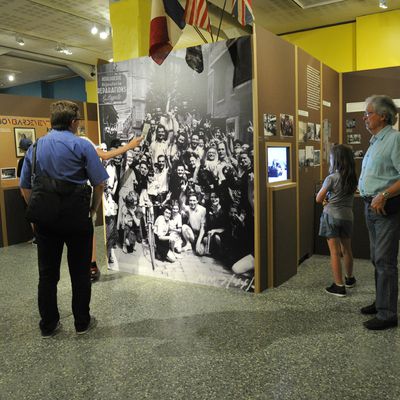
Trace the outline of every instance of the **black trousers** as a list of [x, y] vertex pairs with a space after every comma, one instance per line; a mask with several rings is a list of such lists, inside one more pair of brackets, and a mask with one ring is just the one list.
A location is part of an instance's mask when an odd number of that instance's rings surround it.
[[51, 227], [42, 227], [36, 224], [36, 233], [38, 256], [39, 275], [38, 296], [39, 311], [41, 319], [39, 325], [42, 332], [51, 332], [56, 326], [60, 318], [57, 303], [57, 285], [60, 278], [60, 268], [64, 243], [67, 248], [67, 257], [72, 289], [72, 308], [76, 330], [85, 330], [90, 321], [90, 310], [89, 306], [91, 295], [90, 264], [92, 253], [93, 225], [89, 217], [86, 222], [77, 229], [67, 229], [62, 225]]

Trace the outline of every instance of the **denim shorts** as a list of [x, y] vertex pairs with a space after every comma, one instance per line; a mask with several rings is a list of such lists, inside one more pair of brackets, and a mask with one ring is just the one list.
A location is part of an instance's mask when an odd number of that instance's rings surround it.
[[320, 223], [319, 234], [321, 237], [332, 238], [351, 238], [353, 230], [353, 221], [335, 218], [328, 214], [323, 212], [320, 219]]

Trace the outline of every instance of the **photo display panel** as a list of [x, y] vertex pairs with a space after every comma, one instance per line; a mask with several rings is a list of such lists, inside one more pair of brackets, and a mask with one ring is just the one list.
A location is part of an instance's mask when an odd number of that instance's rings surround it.
[[98, 66], [99, 117], [103, 149], [109, 150], [123, 145], [136, 136], [144, 136], [141, 145], [105, 163], [109, 178], [103, 200], [105, 211], [108, 266], [113, 270], [248, 291], [254, 291], [254, 226], [252, 70], [251, 40], [249, 36], [172, 52], [161, 66], [148, 57]]

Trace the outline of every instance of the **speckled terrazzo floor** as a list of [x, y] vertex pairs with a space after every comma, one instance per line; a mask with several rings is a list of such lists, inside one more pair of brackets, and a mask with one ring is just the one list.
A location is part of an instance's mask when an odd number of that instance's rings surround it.
[[[59, 304], [62, 320], [62, 331], [50, 340], [42, 340], [37, 327], [38, 317], [36, 302], [37, 275], [35, 247], [27, 243], [0, 249], [1, 281], [0, 317], [1, 321], [0, 399], [72, 399], [297, 399], [400, 399], [400, 328], [381, 332], [369, 332], [362, 327], [363, 316], [358, 313], [359, 307], [370, 303], [373, 290], [372, 270], [368, 262], [356, 260], [356, 274], [359, 284], [346, 299], [335, 298], [323, 292], [323, 288], [331, 282], [328, 258], [315, 255], [301, 265], [296, 276], [280, 287], [259, 295], [114, 272], [107, 272], [104, 262], [102, 280], [93, 287], [92, 310], [100, 322], [96, 329], [82, 337], [75, 337], [70, 307], [70, 288], [67, 270], [64, 266], [59, 288]], [[99, 245], [99, 259], [104, 260], [104, 253]], [[103, 234], [101, 228], [96, 231], [100, 242]]]

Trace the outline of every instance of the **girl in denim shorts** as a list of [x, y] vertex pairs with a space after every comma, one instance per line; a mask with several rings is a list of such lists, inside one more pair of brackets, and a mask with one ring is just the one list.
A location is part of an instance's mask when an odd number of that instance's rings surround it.
[[[319, 236], [326, 238], [330, 252], [331, 267], [334, 281], [331, 286], [325, 288], [326, 292], [336, 296], [342, 297], [346, 296], [346, 288], [354, 287], [356, 280], [353, 274], [353, 258], [351, 246], [351, 239], [353, 228], [353, 202], [354, 196], [357, 186], [357, 177], [355, 171], [355, 165], [352, 151], [347, 145], [334, 145], [330, 154], [330, 167], [329, 174], [325, 179], [321, 188], [316, 197], [317, 203], [323, 203], [324, 207], [320, 222]], [[345, 278], [343, 282], [341, 262], [341, 257], [343, 257], [345, 272]]]

